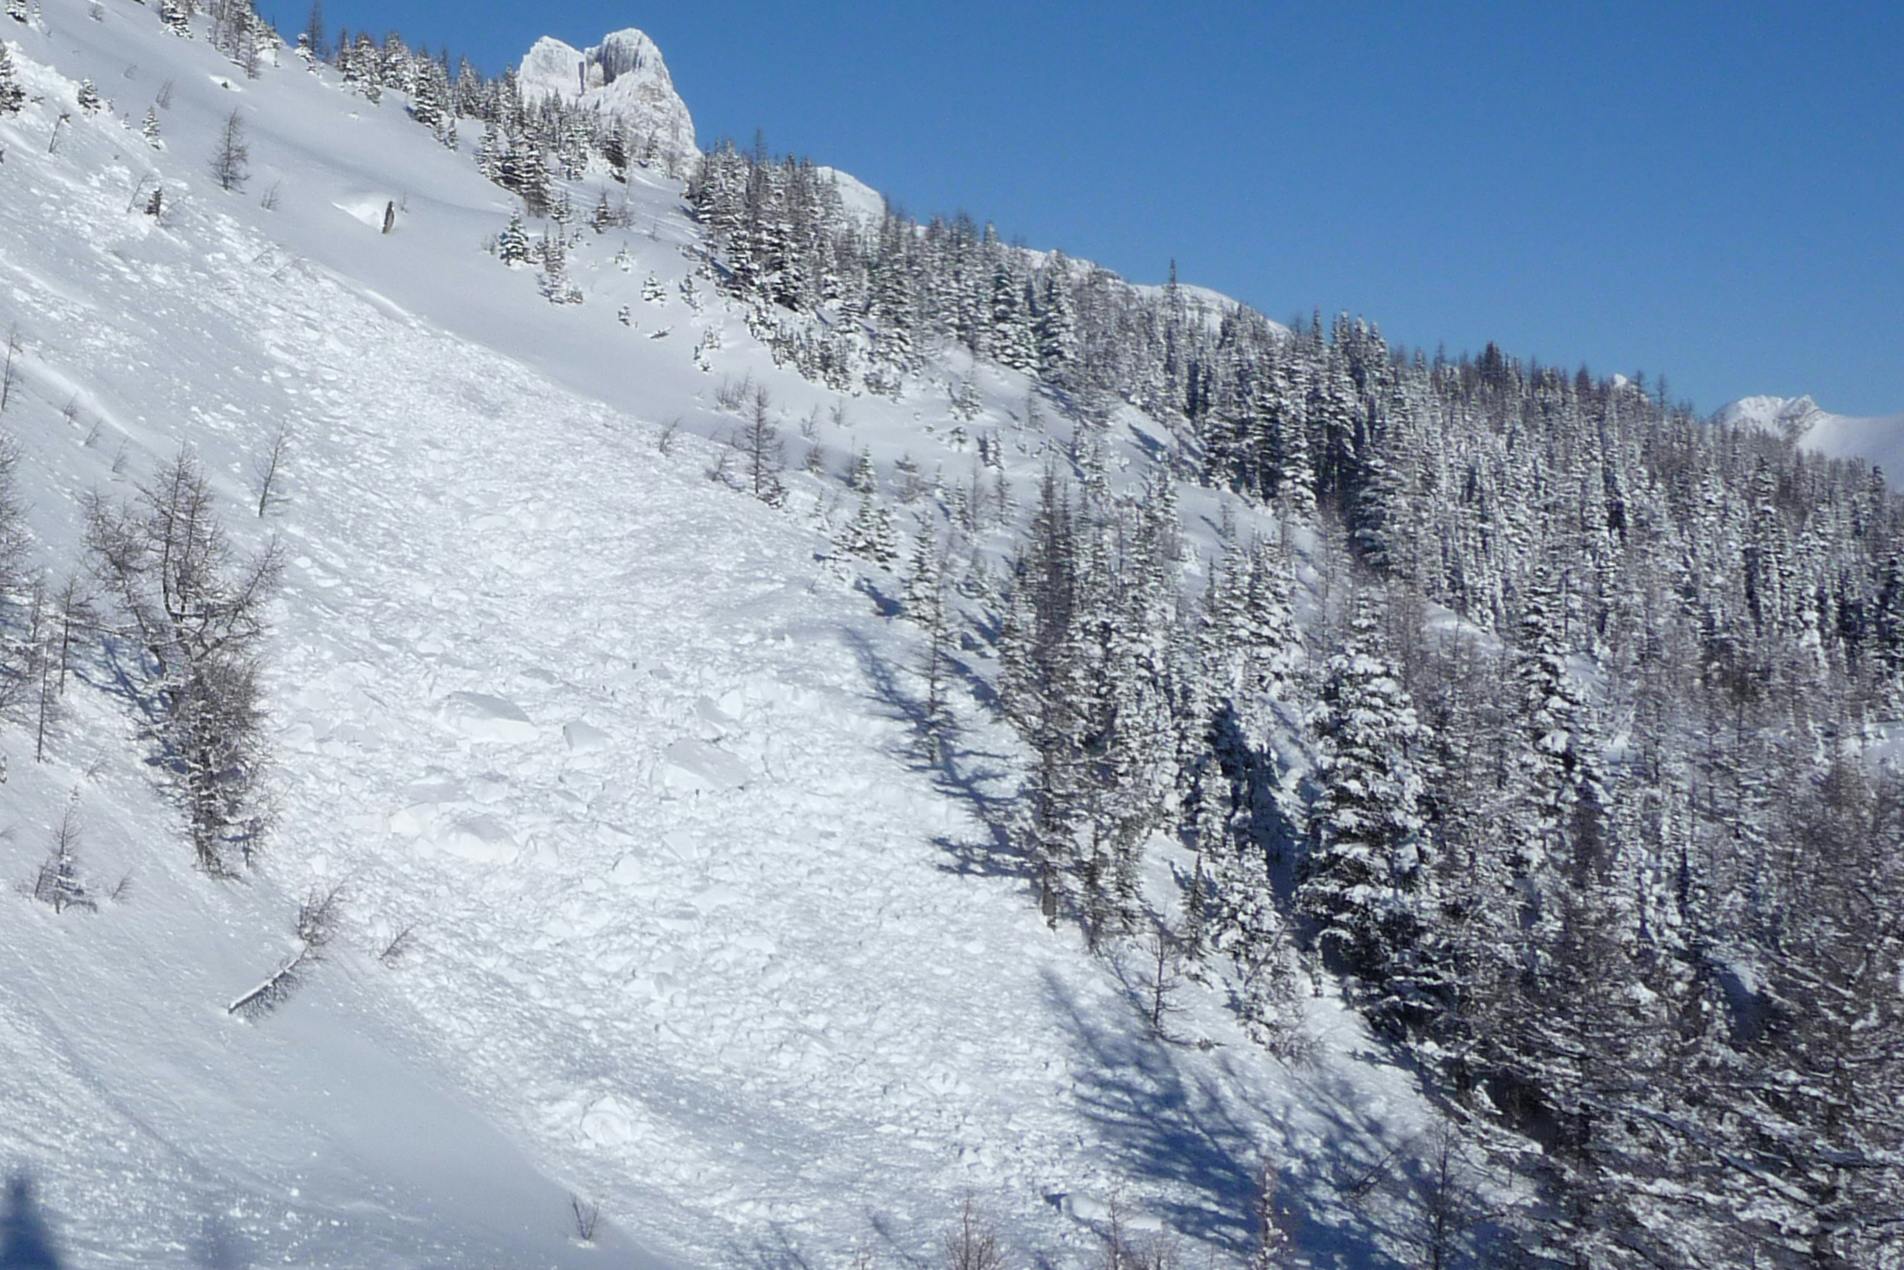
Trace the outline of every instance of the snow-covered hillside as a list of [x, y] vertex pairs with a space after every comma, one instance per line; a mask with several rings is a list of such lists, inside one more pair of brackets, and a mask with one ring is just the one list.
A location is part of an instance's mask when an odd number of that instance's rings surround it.
[[1904, 413], [1875, 417], [1857, 417], [1834, 414], [1823, 409], [1810, 397], [1784, 398], [1772, 396], [1752, 396], [1731, 403], [1715, 414], [1715, 422], [1759, 430], [1788, 439], [1803, 448], [1831, 458], [1860, 460], [1874, 464], [1889, 476], [1904, 471]]
[[[372, 105], [286, 55], [249, 80], [203, 38], [176, 38], [140, 3], [46, 0], [42, 26], [0, 22], [29, 101], [0, 120], [0, 319], [23, 348], [0, 429], [17, 441], [37, 560], [56, 575], [84, 570], [83, 499], [128, 497], [183, 448], [203, 462], [239, 546], [280, 536], [289, 562], [267, 659], [279, 826], [257, 869], [234, 883], [196, 873], [111, 659], [86, 656], [42, 763], [22, 726], [1, 730], [0, 876], [30, 879], [69, 803], [79, 807], [90, 914], [0, 896], [0, 1169], [32, 1180], [0, 1239], [47, 1244], [70, 1265], [762, 1265], [917, 1264], [971, 1198], [999, 1223], [1016, 1264], [1084, 1264], [1111, 1218], [1182, 1239], [1191, 1264], [1240, 1260], [1265, 1165], [1314, 1264], [1381, 1265], [1404, 1256], [1379, 1202], [1352, 1208], [1340, 1185], [1411, 1141], [1431, 1111], [1333, 994], [1308, 1003], [1318, 1058], [1285, 1066], [1242, 1035], [1217, 987], [1188, 989], [1172, 1042], [1146, 1031], [1136, 962], [1090, 955], [1073, 929], [1048, 930], [1000, 834], [1017, 744], [985, 706], [991, 665], [965, 649], [957, 742], [930, 758], [917, 737], [919, 632], [886, 616], [891, 577], [834, 559], [842, 473], [857, 452], [968, 480], [976, 434], [1004, 437], [1004, 469], [1022, 490], [1070, 436], [1069, 420], [1030, 421], [1028, 379], [950, 353], [901, 400], [839, 396], [780, 369], [703, 278], [679, 183], [636, 169], [626, 190], [594, 175], [572, 191], [577, 208], [626, 197], [625, 225], [581, 234], [567, 267], [585, 302], [559, 306], [487, 251], [514, 202], [407, 116], [400, 93]], [[636, 105], [680, 147], [694, 134], [653, 45], [627, 31], [585, 54], [545, 41], [523, 79]], [[712, 482], [743, 382], [763, 389], [796, 461], [784, 508]], [[341, 883], [343, 928], [302, 992], [258, 1022], [225, 1008], [290, 954], [298, 901]], [[1141, 479], [1157, 429], [1129, 410], [1112, 431], [1115, 480]], [[207, 165], [234, 111], [249, 141], [249, 181], [224, 191]], [[1185, 494], [1192, 543], [1207, 551], [1220, 516], [1216, 494]], [[262, 518], [256, 466], [286, 430], [290, 455]], [[976, 386], [976, 413], [955, 427], [946, 408], [954, 383]], [[592, 1244], [576, 1239], [571, 1195], [603, 1214]]]

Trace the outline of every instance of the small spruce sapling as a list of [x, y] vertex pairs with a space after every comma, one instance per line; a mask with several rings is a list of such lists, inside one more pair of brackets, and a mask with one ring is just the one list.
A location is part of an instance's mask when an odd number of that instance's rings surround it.
[[577, 1241], [585, 1245], [593, 1244], [599, 1224], [600, 1212], [600, 1204], [585, 1200], [576, 1195], [570, 1194], [570, 1212], [573, 1228]]
[[0, 42], [0, 114], [18, 113], [24, 107], [26, 95], [24, 90], [18, 83], [10, 52], [4, 42]]
[[498, 255], [504, 265], [511, 268], [529, 263], [531, 256], [530, 241], [520, 213], [515, 211], [496, 242]]
[[1160, 920], [1143, 946], [1149, 979], [1146, 989], [1146, 1020], [1151, 1033], [1160, 1040], [1170, 1040], [1167, 1021], [1183, 1009], [1176, 1001], [1182, 979], [1179, 940]]
[[407, 957], [414, 945], [417, 924], [413, 922], [398, 929], [383, 945], [376, 955], [380, 963], [388, 967], [394, 967]]
[[0, 370], [0, 414], [4, 414], [20, 381], [20, 363], [23, 353], [23, 345], [16, 325], [9, 328], [4, 355], [4, 366]]
[[249, 178], [249, 150], [244, 124], [239, 110], [234, 107], [221, 126], [210, 166], [212, 175], [222, 189], [228, 192], [242, 189]]
[[755, 385], [748, 402], [749, 408], [746, 424], [730, 435], [729, 448], [741, 462], [740, 486], [761, 501], [777, 507], [784, 501], [785, 489], [781, 476], [784, 466], [784, 447], [772, 415], [771, 397], [765, 386]]
[[958, 1222], [943, 1237], [940, 1265], [946, 1270], [1004, 1270], [1006, 1262], [995, 1227], [978, 1212], [972, 1199], [967, 1197], [962, 1206]]
[[254, 460], [253, 470], [259, 493], [256, 509], [258, 518], [262, 519], [272, 507], [280, 505], [286, 501], [282, 491], [283, 468], [288, 457], [292, 434], [289, 425], [281, 425], [274, 434], [269, 448]]
[[33, 888], [34, 898], [61, 913], [72, 907], [96, 912], [97, 905], [90, 897], [79, 875], [78, 858], [82, 827], [77, 788], [68, 801], [54, 835], [49, 857], [39, 868]]

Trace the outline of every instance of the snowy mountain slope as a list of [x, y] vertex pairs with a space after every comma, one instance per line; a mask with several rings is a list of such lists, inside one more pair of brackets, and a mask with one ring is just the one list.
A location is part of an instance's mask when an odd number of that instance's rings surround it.
[[838, 190], [844, 209], [866, 222], [876, 225], [886, 212], [887, 201], [883, 195], [851, 174], [825, 165], [820, 165], [818, 170], [823, 177], [830, 177]]
[[1832, 458], [1860, 460], [1874, 464], [1889, 475], [1904, 471], [1904, 413], [1878, 417], [1841, 416], [1821, 409], [1811, 397], [1786, 398], [1753, 395], [1728, 404], [1713, 417], [1719, 424], [1755, 429], [1786, 438], [1802, 448]]
[[638, 147], [652, 137], [664, 165], [678, 165], [681, 171], [698, 153], [691, 113], [676, 90], [659, 48], [644, 32], [632, 28], [608, 34], [601, 43], [582, 52], [550, 36], [538, 40], [521, 62], [518, 75], [525, 99], [533, 101], [548, 94], [596, 108], [625, 120]]
[[[281, 532], [292, 559], [271, 658], [284, 818], [271, 852], [247, 884], [217, 884], [192, 873], [105, 664], [92, 664], [44, 765], [10, 726], [0, 868], [28, 876], [73, 789], [86, 815], [86, 871], [101, 891], [129, 872], [130, 891], [88, 916], [5, 898], [0, 956], [0, 1168], [33, 1173], [54, 1242], [78, 1264], [217, 1264], [251, 1257], [303, 1264], [833, 1264], [861, 1245], [897, 1259], [929, 1251], [967, 1193], [998, 1216], [1013, 1247], [1059, 1265], [1084, 1256], [1111, 1201], [1224, 1257], [1241, 1251], [1257, 1161], [1276, 1162], [1318, 1260], [1380, 1265], [1375, 1226], [1334, 1202], [1326, 1180], [1403, 1142], [1426, 1112], [1405, 1073], [1358, 1058], [1368, 1039], [1331, 998], [1313, 1006], [1324, 1059], [1292, 1074], [1249, 1045], [1210, 994], [1179, 1025], [1211, 1049], [1148, 1040], [1126, 986], [1070, 932], [1048, 933], [988, 822], [1013, 784], [1011, 743], [967, 700], [964, 741], [937, 767], [921, 760], [914, 732], [916, 634], [878, 615], [857, 581], [825, 558], [834, 482], [795, 477], [791, 512], [726, 493], [703, 476], [733, 419], [715, 401], [721, 382], [751, 376], [838, 470], [855, 449], [943, 464], [954, 481], [971, 461], [930, 384], [904, 402], [845, 401], [780, 371], [710, 293], [683, 300], [695, 233], [666, 182], [630, 191], [635, 233], [588, 236], [572, 264], [588, 302], [556, 308], [479, 248], [508, 215], [508, 200], [403, 116], [395, 93], [377, 109], [290, 64], [247, 82], [204, 44], [167, 37], [144, 7], [54, 2], [45, 31], [8, 29], [35, 103], [0, 122], [9, 193], [0, 203], [4, 311], [27, 342], [20, 395], [0, 422], [19, 440], [42, 560], [62, 571], [79, 563], [79, 496], [126, 493], [183, 443], [202, 456], [242, 537]], [[345, 944], [278, 1015], [251, 1025], [223, 1011], [289, 950], [289, 913], [310, 884], [346, 883]], [[1051, 440], [1027, 424], [1023, 377], [951, 364], [983, 385], [982, 426], [1008, 435], [1013, 479], [1032, 480]], [[204, 174], [216, 126], [236, 105], [253, 140], [249, 192], [224, 194]], [[294, 429], [287, 506], [259, 525], [249, 470], [280, 424]], [[589, 1249], [568, 1239], [567, 1193], [598, 1198], [611, 1230]], [[142, 175], [163, 181], [170, 210], [158, 226], [127, 203]], [[127, 126], [169, 80], [160, 152]], [[417, 948], [392, 968], [370, 954], [414, 922]], [[72, 106], [81, 75], [115, 100], [98, 116]], [[1125, 419], [1124, 464], [1143, 454], [1145, 420]], [[679, 415], [689, 436], [663, 457], [659, 427]], [[56, 154], [44, 142], [61, 110], [73, 113]], [[389, 202], [403, 205], [393, 235], [375, 232]], [[1188, 500], [1195, 525], [1214, 522], [1214, 503]]]
[[[1225, 313], [1238, 308], [1241, 302], [1221, 292], [1207, 287], [1179, 283], [1179, 290], [1188, 305], [1202, 316], [1213, 329], [1220, 324]], [[1134, 288], [1138, 293], [1149, 296], [1162, 295], [1164, 287], [1158, 284], [1136, 284]], [[1288, 329], [1280, 323], [1265, 319], [1268, 326], [1276, 331], [1286, 333]]]

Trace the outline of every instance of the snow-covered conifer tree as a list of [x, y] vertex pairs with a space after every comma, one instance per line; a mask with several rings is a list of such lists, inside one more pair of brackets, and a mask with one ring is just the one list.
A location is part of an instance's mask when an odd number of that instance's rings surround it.
[[228, 192], [243, 188], [249, 177], [249, 146], [242, 117], [235, 107], [221, 124], [210, 165], [211, 173], [222, 189]]
[[1414, 708], [1385, 654], [1375, 605], [1366, 594], [1358, 600], [1347, 646], [1329, 661], [1315, 727], [1321, 757], [1316, 777], [1319, 793], [1310, 815], [1310, 836], [1297, 897], [1299, 907], [1315, 924], [1323, 949], [1378, 986], [1402, 952], [1418, 942], [1426, 925], [1423, 909], [1432, 891], [1420, 803], [1422, 784], [1411, 753], [1420, 735]]
[[943, 601], [944, 581], [939, 544], [929, 525], [922, 523], [914, 537], [914, 545], [907, 572], [902, 602], [906, 615], [922, 625], [927, 625], [935, 607]]
[[838, 542], [841, 550], [885, 567], [895, 564], [898, 558], [897, 535], [890, 511], [870, 496], [862, 496], [854, 518], [842, 529]]
[[497, 253], [503, 263], [510, 267], [526, 264], [532, 259], [531, 242], [520, 213], [515, 211], [497, 240]]
[[866, 495], [875, 492], [877, 488], [877, 475], [870, 451], [863, 449], [856, 453], [847, 481], [848, 488], [858, 494]]
[[18, 81], [10, 50], [4, 42], [0, 42], [0, 114], [19, 113], [25, 102], [25, 92]]
[[96, 907], [80, 875], [78, 860], [82, 829], [78, 789], [74, 789], [64, 809], [60, 823], [55, 827], [52, 844], [48, 857], [38, 870], [32, 889], [34, 898], [60, 912], [74, 908], [92, 910]]

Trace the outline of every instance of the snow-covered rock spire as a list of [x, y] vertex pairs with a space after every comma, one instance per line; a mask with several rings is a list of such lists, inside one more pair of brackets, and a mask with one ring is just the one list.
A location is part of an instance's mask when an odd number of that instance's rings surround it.
[[692, 116], [676, 90], [659, 48], [644, 32], [631, 27], [605, 36], [600, 44], [583, 51], [552, 37], [539, 38], [522, 62], [517, 75], [525, 99], [533, 101], [552, 94], [620, 117], [638, 141], [653, 136], [657, 154], [667, 165], [682, 168], [698, 155]]

